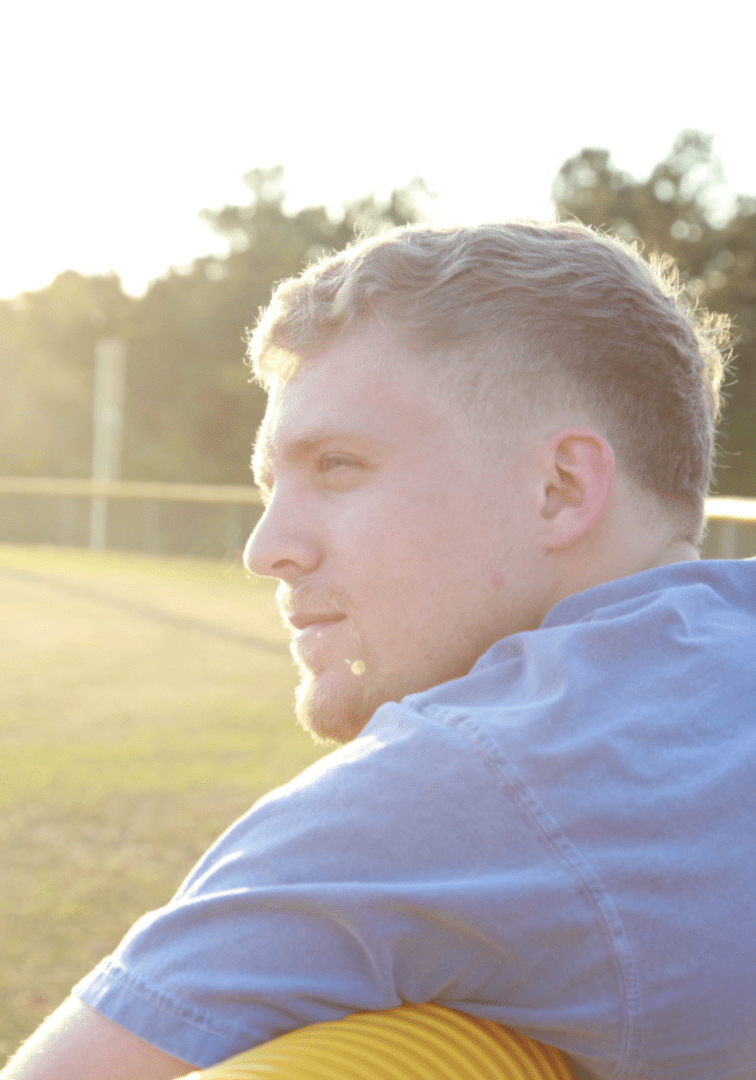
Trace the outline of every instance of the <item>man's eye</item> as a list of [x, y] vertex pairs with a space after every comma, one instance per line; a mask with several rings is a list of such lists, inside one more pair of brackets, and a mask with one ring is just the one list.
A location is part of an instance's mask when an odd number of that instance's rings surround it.
[[346, 455], [336, 454], [326, 454], [319, 461], [319, 472], [328, 472], [341, 467], [353, 467], [357, 465], [356, 460]]

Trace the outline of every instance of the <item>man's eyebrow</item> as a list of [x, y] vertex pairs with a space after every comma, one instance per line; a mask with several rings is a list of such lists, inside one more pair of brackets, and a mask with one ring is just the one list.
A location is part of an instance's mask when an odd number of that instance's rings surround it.
[[377, 444], [386, 442], [364, 431], [358, 431], [348, 426], [335, 423], [327, 425], [287, 439], [285, 445], [296, 453], [300, 448], [305, 449], [333, 439], [345, 439], [369, 444], [373, 443]]

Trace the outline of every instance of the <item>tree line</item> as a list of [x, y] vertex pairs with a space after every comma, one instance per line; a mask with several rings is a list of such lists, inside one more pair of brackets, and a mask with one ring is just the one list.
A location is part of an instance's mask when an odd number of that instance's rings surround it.
[[[199, 257], [187, 268], [169, 270], [138, 298], [126, 295], [116, 274], [87, 276], [68, 269], [46, 287], [0, 303], [0, 471], [7, 475], [87, 476], [90, 470], [93, 355], [97, 338], [120, 335], [127, 341], [128, 357], [123, 475], [127, 478], [222, 483], [247, 483], [250, 445], [264, 409], [264, 396], [242, 363], [244, 335], [277, 282], [298, 272], [322, 252], [343, 248], [355, 235], [422, 219], [430, 196], [419, 178], [380, 201], [371, 196], [345, 205], [336, 217], [321, 206], [286, 212], [283, 168], [253, 170], [244, 178], [251, 193], [248, 204], [202, 212], [207, 223], [228, 241], [228, 255]], [[734, 317], [738, 338], [735, 381], [729, 388], [716, 488], [722, 493], [756, 495], [756, 199], [729, 193], [709, 135], [685, 130], [647, 179], [637, 179], [614, 165], [607, 150], [587, 148], [565, 162], [554, 181], [553, 198], [559, 216], [573, 217], [675, 258], [692, 293], [710, 307]]]

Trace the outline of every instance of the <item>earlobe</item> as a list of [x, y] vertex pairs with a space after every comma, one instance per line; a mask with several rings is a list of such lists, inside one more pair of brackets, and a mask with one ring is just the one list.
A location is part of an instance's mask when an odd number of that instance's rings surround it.
[[608, 502], [614, 477], [614, 456], [610, 446], [604, 438], [590, 428], [574, 427], [557, 430], [544, 444], [544, 480], [541, 511], [546, 549], [554, 550], [566, 547], [577, 540], [602, 518]]

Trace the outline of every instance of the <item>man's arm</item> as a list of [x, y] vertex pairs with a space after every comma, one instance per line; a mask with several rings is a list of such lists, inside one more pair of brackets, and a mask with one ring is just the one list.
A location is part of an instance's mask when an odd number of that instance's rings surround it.
[[196, 1067], [161, 1051], [109, 1020], [74, 997], [69, 997], [35, 1032], [0, 1073], [0, 1080], [173, 1080], [193, 1071]]

